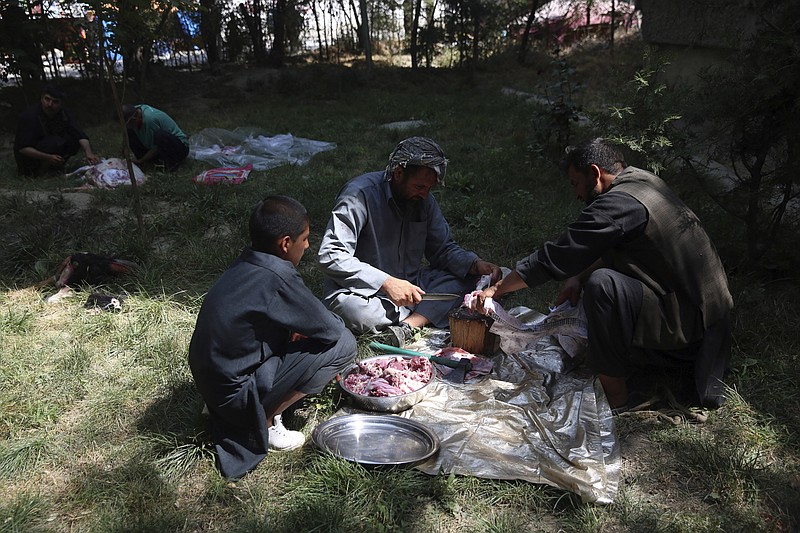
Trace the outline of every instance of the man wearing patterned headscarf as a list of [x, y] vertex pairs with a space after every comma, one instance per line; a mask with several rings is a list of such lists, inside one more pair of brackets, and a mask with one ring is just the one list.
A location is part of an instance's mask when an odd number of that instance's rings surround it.
[[[448, 162], [439, 146], [426, 137], [412, 137], [399, 143], [391, 154], [386, 170], [368, 173], [350, 180], [339, 193], [319, 251], [319, 262], [324, 275], [323, 301], [333, 311], [342, 317], [346, 325], [356, 333], [374, 333], [388, 329], [387, 343], [402, 346], [413, 337], [413, 329], [429, 325], [439, 328], [448, 327], [448, 311], [462, 303], [460, 299], [445, 301], [422, 301], [425, 292], [463, 294], [474, 290], [478, 275], [491, 275], [495, 281], [501, 276], [500, 268], [479, 258], [474, 252], [465, 250], [454, 242], [448, 224], [430, 191], [438, 183], [443, 183]], [[429, 264], [423, 267], [423, 259]]]

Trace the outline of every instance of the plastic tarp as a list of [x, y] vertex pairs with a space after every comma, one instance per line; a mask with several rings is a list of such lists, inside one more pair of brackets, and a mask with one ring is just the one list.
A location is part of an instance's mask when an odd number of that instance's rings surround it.
[[[612, 413], [599, 382], [579, 364], [585, 345], [585, 327], [580, 327], [581, 313], [560, 312], [548, 317], [524, 308], [518, 308], [508, 312], [520, 319], [512, 325], [501, 323], [496, 332], [502, 341], [514, 330], [513, 353], [500, 352], [493, 357], [494, 371], [488, 376], [460, 384], [441, 379], [436, 381], [422, 401], [399, 415], [424, 423], [440, 438], [441, 446], [438, 455], [415, 467], [428, 474], [451, 473], [493, 479], [520, 480], [550, 485], [575, 493], [585, 502], [612, 503], [618, 490], [621, 460]], [[439, 350], [434, 336], [407, 347], [412, 350], [432, 354]]]
[[287, 164], [302, 165], [306, 163], [316, 154], [336, 148], [336, 143], [306, 139], [287, 134], [282, 134], [270, 136], [253, 127], [239, 127], [231, 131], [220, 128], [207, 128], [189, 137], [190, 155], [193, 159], [209, 163], [216, 167], [245, 167], [251, 164], [253, 170], [261, 171]]

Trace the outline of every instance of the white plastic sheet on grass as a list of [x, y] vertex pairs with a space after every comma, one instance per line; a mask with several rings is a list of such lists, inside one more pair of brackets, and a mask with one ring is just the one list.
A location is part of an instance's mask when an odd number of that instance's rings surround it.
[[[585, 344], [585, 328], [577, 327], [576, 322], [581, 320], [581, 314], [570, 315], [562, 310], [550, 317], [552, 328], [542, 316], [523, 307], [509, 311], [519, 317], [523, 326], [515, 332], [515, 353], [501, 352], [493, 357], [494, 370], [489, 376], [462, 384], [437, 379], [422, 401], [400, 415], [422, 423], [436, 433], [442, 443], [438, 455], [415, 467], [428, 474], [450, 473], [492, 479], [521, 480], [553, 486], [575, 493], [585, 502], [612, 503], [618, 490], [621, 460], [614, 422], [608, 402], [598, 381], [578, 363]], [[408, 347], [413, 350], [433, 354], [440, 348], [430, 339], [423, 339]], [[508, 324], [496, 332], [502, 338], [509, 336]]]
[[302, 165], [306, 163], [316, 154], [336, 148], [334, 143], [296, 137], [291, 134], [281, 134], [270, 136], [254, 127], [239, 127], [231, 131], [220, 128], [207, 128], [189, 137], [190, 155], [193, 159], [209, 163], [216, 167], [244, 167], [251, 164], [253, 170], [261, 171], [287, 164]]

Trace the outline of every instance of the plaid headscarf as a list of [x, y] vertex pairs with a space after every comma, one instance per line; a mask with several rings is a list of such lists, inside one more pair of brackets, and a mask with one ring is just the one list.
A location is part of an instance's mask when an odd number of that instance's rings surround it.
[[391, 179], [393, 170], [398, 166], [405, 168], [409, 165], [413, 165], [424, 166], [432, 169], [436, 172], [438, 183], [444, 185], [446, 169], [448, 161], [439, 145], [430, 139], [425, 137], [411, 137], [400, 142], [390, 155], [389, 159], [389, 163], [386, 168], [386, 177], [387, 181]]

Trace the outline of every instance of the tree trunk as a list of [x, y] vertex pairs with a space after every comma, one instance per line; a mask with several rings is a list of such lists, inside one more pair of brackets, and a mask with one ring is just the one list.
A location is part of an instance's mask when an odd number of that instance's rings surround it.
[[368, 71], [372, 70], [373, 63], [372, 56], [369, 21], [367, 7], [367, 0], [359, 0], [359, 5], [361, 16], [361, 36], [362, 44], [365, 56], [366, 64]]
[[107, 68], [116, 112], [123, 139], [123, 156], [126, 160], [133, 196], [133, 206], [137, 221], [137, 225], [140, 237], [145, 238], [145, 230], [141, 200], [141, 196], [136, 179], [130, 154], [130, 148], [128, 136], [128, 131], [122, 111], [122, 101], [124, 97], [124, 76], [123, 79], [123, 88], [122, 95], [118, 95], [113, 72], [114, 68], [111, 63], [107, 58], [103, 58]]
[[140, 71], [137, 80], [139, 93], [143, 95], [146, 89], [146, 77], [148, 67], [153, 55], [153, 48], [154, 42], [162, 35], [168, 19], [172, 11], [172, 7], [166, 7], [160, 18], [159, 23], [152, 35], [145, 37], [144, 41], [141, 48], [141, 59], [139, 65]]
[[480, 57], [480, 49], [479, 45], [482, 37], [482, 32], [481, 27], [483, 10], [479, 0], [476, 0], [472, 3], [475, 7], [472, 14], [473, 21], [471, 65], [473, 70], [478, 64]]
[[428, 7], [426, 16], [425, 41], [425, 50], [424, 48], [426, 63], [426, 68], [431, 68], [435, 47], [434, 39], [435, 33], [435, 14], [437, 6], [437, 2], [434, 0]]
[[615, 0], [612, 0], [611, 5], [611, 21], [610, 44], [610, 50], [612, 57], [614, 52], [614, 37], [615, 31], [616, 11], [616, 7]]
[[591, 12], [592, 0], [587, 0], [586, 5], [586, 37], [590, 37], [591, 27]]
[[220, 15], [220, 7], [216, 0], [200, 0], [201, 8], [201, 12], [200, 31], [202, 36], [208, 64], [211, 68], [218, 63], [220, 59], [219, 54], [219, 37], [221, 32]]
[[276, 0], [274, 6], [273, 17], [273, 33], [274, 37], [272, 49], [270, 53], [270, 64], [276, 67], [280, 67], [284, 65], [285, 55], [285, 48], [286, 40], [285, 35], [286, 31], [286, 0]]
[[531, 10], [527, 18], [524, 33], [523, 33], [518, 54], [518, 61], [520, 64], [524, 64], [527, 52], [529, 36], [539, 5], [539, 0], [532, 0]]
[[261, 15], [263, 11], [262, 7], [261, 0], [253, 0], [252, 5], [252, 13], [248, 11], [246, 4], [239, 4], [240, 11], [247, 27], [253, 46], [253, 50], [254, 58], [257, 63], [263, 64], [267, 62], [267, 55], [264, 41], [264, 37], [261, 22]]
[[30, 18], [28, 13], [16, 2], [2, 2], [0, 6], [0, 47], [6, 47], [14, 51], [10, 66], [12, 70], [18, 72], [24, 89], [33, 91], [40, 80], [45, 78], [43, 64], [41, 58], [41, 48], [39, 34], [42, 30], [39, 24]]
[[411, 25], [411, 34], [410, 45], [411, 63], [412, 69], [418, 69], [418, 39], [419, 19], [420, 17], [422, 0], [415, 0], [413, 4], [413, 15]]
[[327, 58], [323, 54], [323, 43], [322, 36], [320, 30], [320, 23], [318, 13], [316, 7], [316, 1], [312, 1], [310, 5], [315, 24], [316, 33], [318, 44], [318, 53], [319, 55], [318, 59], [321, 63]]

